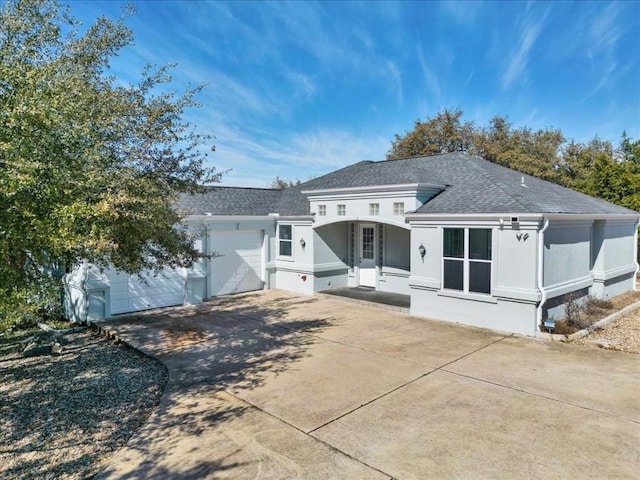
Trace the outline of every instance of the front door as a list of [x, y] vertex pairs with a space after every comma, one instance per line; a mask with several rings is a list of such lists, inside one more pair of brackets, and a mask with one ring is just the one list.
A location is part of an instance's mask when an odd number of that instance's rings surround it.
[[359, 263], [359, 285], [371, 287], [375, 287], [375, 267], [376, 263], [375, 258], [375, 241], [375, 225], [371, 224], [360, 224], [360, 240]]

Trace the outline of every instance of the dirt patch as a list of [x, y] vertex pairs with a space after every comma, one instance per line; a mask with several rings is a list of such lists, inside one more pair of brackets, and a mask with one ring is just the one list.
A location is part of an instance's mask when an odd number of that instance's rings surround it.
[[172, 349], [189, 346], [201, 343], [206, 339], [206, 334], [200, 331], [192, 330], [186, 330], [182, 331], [180, 330], [173, 329], [161, 331], [161, 335], [166, 338], [167, 348]]
[[62, 339], [62, 351], [59, 355], [43, 354], [24, 358], [22, 352], [33, 336], [33, 332], [18, 333], [0, 340], [0, 477], [27, 479], [79, 479], [91, 477], [100, 471], [114, 452], [125, 444], [134, 431], [146, 420], [158, 403], [167, 380], [167, 371], [161, 363], [125, 346], [99, 335], [91, 329], [64, 335]]

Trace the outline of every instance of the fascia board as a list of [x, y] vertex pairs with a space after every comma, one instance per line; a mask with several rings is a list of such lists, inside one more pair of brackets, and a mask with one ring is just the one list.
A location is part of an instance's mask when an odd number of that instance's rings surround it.
[[423, 183], [416, 183], [414, 184], [380, 185], [375, 185], [356, 187], [346, 187], [325, 189], [309, 190], [305, 190], [301, 191], [302, 194], [309, 195], [309, 199], [317, 197], [325, 197], [328, 195], [335, 195], [339, 196], [389, 192], [408, 192], [414, 194], [419, 191], [424, 190], [435, 190], [439, 191], [447, 187], [446, 185]]
[[328, 220], [320, 220], [321, 217], [315, 218], [315, 222], [313, 228], [316, 229], [324, 226], [338, 223], [349, 222], [376, 223], [390, 225], [409, 230], [411, 227], [406, 223], [402, 221], [396, 221], [386, 217], [374, 216], [341, 216], [339, 217], [328, 217]]
[[279, 224], [282, 223], [313, 223], [315, 217], [312, 215], [306, 215], [302, 216], [286, 216], [270, 217], [276, 219]]
[[555, 213], [551, 214], [543, 214], [545, 218], [552, 220], [606, 220], [625, 221], [632, 222], [640, 220], [640, 214], [570, 214]]
[[486, 220], [497, 221], [501, 220], [510, 222], [512, 217], [518, 217], [520, 223], [525, 222], [539, 222], [545, 216], [541, 214], [503, 213], [461, 214], [436, 214], [414, 213], [406, 213], [405, 218], [410, 222], [421, 222], [464, 221], [479, 221]]

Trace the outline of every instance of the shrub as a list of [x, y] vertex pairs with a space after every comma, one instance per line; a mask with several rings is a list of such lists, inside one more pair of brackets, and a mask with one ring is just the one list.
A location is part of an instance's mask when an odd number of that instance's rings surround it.
[[0, 300], [0, 333], [10, 329], [22, 329], [34, 327], [40, 322], [57, 322], [63, 318], [61, 299], [61, 288], [59, 282], [54, 279], [50, 281], [44, 281], [35, 289], [19, 289], [15, 288], [9, 291], [5, 291]]
[[[589, 295], [585, 297], [580, 296], [578, 292], [572, 292], [565, 295], [563, 299], [565, 306], [565, 317], [555, 322], [555, 326], [552, 333], [568, 335], [582, 329], [588, 328], [602, 318], [614, 308], [613, 303], [607, 299], [602, 299]], [[540, 327], [541, 331], [546, 332], [547, 330], [542, 323]]]

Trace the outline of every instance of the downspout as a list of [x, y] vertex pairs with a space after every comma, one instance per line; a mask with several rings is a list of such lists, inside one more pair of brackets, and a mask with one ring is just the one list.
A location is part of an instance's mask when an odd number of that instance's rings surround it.
[[544, 233], [549, 225], [549, 219], [545, 218], [542, 229], [539, 231], [538, 240], [538, 259], [537, 271], [538, 289], [541, 295], [541, 298], [536, 311], [536, 323], [534, 332], [537, 332], [542, 322], [542, 318], [543, 308], [547, 300], [547, 293], [543, 286], [544, 282], [543, 270], [544, 264]]
[[635, 234], [634, 232], [635, 243], [634, 258], [636, 266], [633, 285], [633, 290], [638, 292], [637, 281], [636, 281], [639, 271], [640, 273], [640, 267], [638, 255], [638, 245], [639, 237], [638, 230], [640, 227], [640, 217], [638, 217], [635, 226]]

